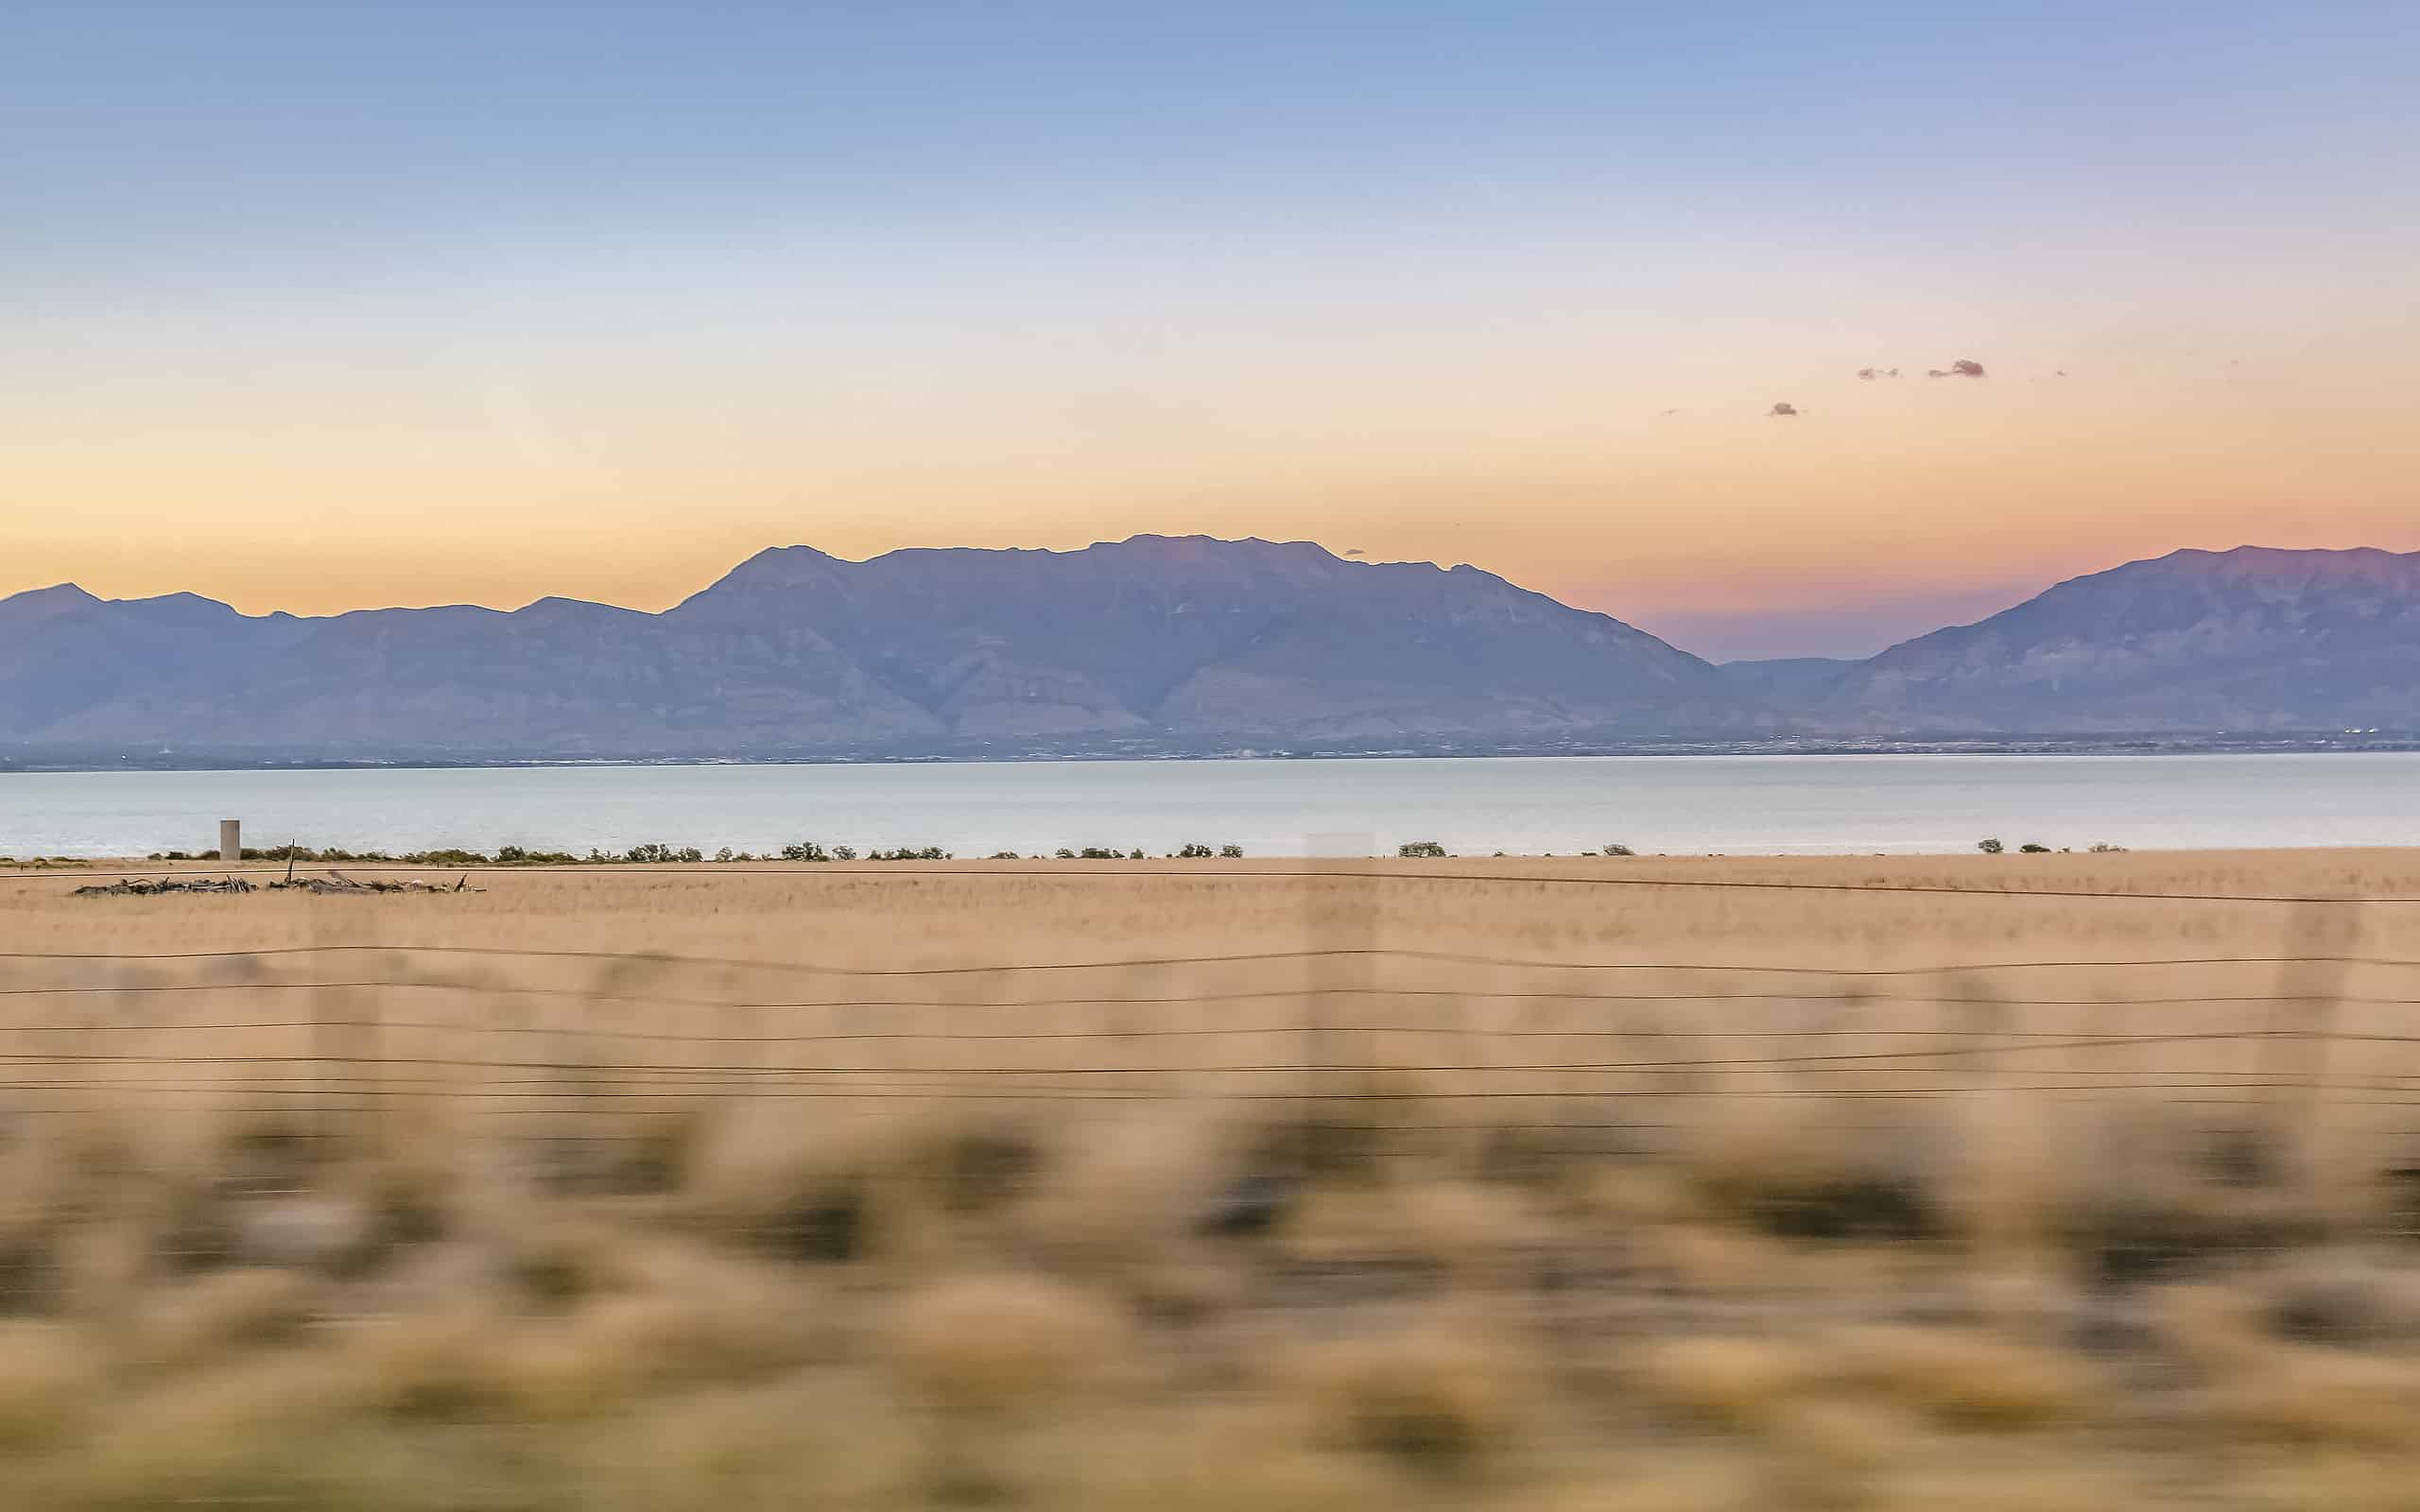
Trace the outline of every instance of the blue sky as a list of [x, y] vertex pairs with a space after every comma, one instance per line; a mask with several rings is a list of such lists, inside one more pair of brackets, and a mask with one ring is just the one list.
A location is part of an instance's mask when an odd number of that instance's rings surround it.
[[[133, 592], [190, 586], [260, 608], [579, 593], [652, 606], [769, 541], [806, 540], [855, 556], [902, 543], [1057, 544], [1153, 528], [1309, 536], [1382, 554], [1471, 561], [1719, 650], [1868, 649], [1953, 605], [1994, 606], [2049, 577], [2176, 544], [2419, 544], [2394, 376], [2417, 310], [2420, 10], [2412, 7], [1046, 6], [209, 5], [11, 5], [0, 21], [0, 304], [15, 351], [0, 363], [0, 439], [22, 462], [0, 485], [0, 544], [24, 571]], [[1992, 396], [1858, 387], [1855, 367], [1990, 358]], [[1762, 414], [1784, 398], [1806, 413], [1784, 440]], [[2023, 389], [2069, 368], [2071, 400]], [[221, 528], [179, 534], [199, 505]]]

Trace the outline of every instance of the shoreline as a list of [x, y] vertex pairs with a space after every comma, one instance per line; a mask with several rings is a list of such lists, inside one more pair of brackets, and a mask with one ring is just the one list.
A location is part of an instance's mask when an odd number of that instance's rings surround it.
[[250, 859], [283, 860], [291, 843], [302, 861], [443, 867], [731, 862], [1102, 861], [1301, 858], [1305, 852], [1377, 857], [1429, 841], [1461, 857], [1560, 859], [1586, 855], [1954, 856], [1995, 837], [2007, 849], [2087, 853], [2098, 844], [2144, 850], [2345, 850], [2420, 840], [2420, 751], [2327, 751], [2000, 754], [1895, 761], [1876, 752], [1829, 756], [1668, 754], [1665, 762], [1631, 764], [1608, 757], [1138, 762], [938, 764], [609, 764], [497, 768], [349, 768], [349, 777], [290, 767], [222, 772], [22, 773], [0, 791], [0, 863], [128, 865], [214, 857], [219, 820], [240, 819]]
[[[604, 877], [908, 879], [965, 876], [1228, 881], [1271, 881], [1340, 875], [1332, 867], [1382, 880], [1686, 883], [1688, 873], [1925, 869], [1975, 873], [1978, 881], [2019, 883], [2010, 892], [2075, 873], [2079, 865], [2109, 869], [2157, 870], [2193, 863], [2408, 861], [2420, 855], [2420, 844], [2324, 846], [2057, 849], [2036, 853], [1958, 850], [1872, 852], [1646, 852], [1626, 856], [1566, 853], [1450, 853], [1443, 857], [1333, 854], [1187, 858], [1167, 854], [1141, 857], [954, 856], [799, 862], [771, 857], [667, 861], [588, 860], [502, 862], [493, 859], [295, 860], [294, 874], [345, 872]], [[131, 877], [281, 877], [289, 869], [284, 857], [253, 857], [234, 864], [203, 858], [103, 857], [0, 858], [0, 882], [105, 874]]]
[[1140, 763], [1281, 762], [1946, 756], [2127, 756], [2385, 754], [2420, 752], [2420, 731], [2290, 731], [2269, 736], [2168, 734], [2051, 735], [1986, 734], [1926, 737], [1806, 736], [1754, 741], [1668, 739], [1544, 744], [1426, 742], [1401, 747], [1341, 746], [1200, 748], [1038, 745], [1000, 750], [988, 742], [973, 747], [781, 752], [727, 756], [634, 755], [583, 757], [417, 753], [380, 757], [305, 753], [285, 757], [211, 752], [64, 756], [55, 759], [0, 752], [0, 776], [132, 772], [164, 773], [904, 765], [1001, 765]]

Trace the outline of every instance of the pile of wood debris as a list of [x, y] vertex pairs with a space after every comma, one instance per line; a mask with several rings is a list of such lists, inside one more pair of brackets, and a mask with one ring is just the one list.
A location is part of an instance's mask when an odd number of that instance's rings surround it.
[[[266, 890], [296, 890], [318, 896], [344, 896], [398, 893], [440, 894], [484, 891], [468, 885], [468, 874], [450, 885], [418, 880], [393, 881], [354, 879], [336, 870], [323, 877], [288, 877], [267, 884]], [[121, 896], [143, 897], [171, 894], [249, 894], [262, 889], [241, 878], [230, 876], [219, 879], [201, 877], [167, 877], [152, 879], [123, 879], [113, 884], [90, 885], [75, 889], [73, 896]]]
[[414, 893], [455, 893], [485, 890], [469, 888], [467, 872], [452, 885], [429, 883], [416, 879], [397, 882], [378, 880], [362, 881], [333, 870], [325, 878], [293, 877], [268, 885], [273, 890], [295, 889], [309, 892], [316, 896], [406, 892]]
[[251, 893], [256, 890], [253, 884], [239, 878], [229, 877], [223, 879], [189, 878], [127, 879], [109, 885], [86, 885], [74, 889], [72, 896], [147, 896], [197, 893]]

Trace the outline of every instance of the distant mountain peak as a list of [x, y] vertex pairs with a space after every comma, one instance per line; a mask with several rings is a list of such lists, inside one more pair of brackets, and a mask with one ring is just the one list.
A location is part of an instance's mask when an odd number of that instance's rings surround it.
[[722, 577], [676, 605], [675, 612], [688, 610], [717, 595], [729, 596], [736, 593], [804, 588], [830, 581], [834, 573], [853, 565], [811, 546], [798, 544], [762, 549], [732, 568]]
[[105, 602], [73, 582], [63, 582], [46, 587], [28, 590], [0, 599], [0, 608], [14, 607], [30, 610], [52, 610], [94, 605]]
[[21, 632], [37, 624], [63, 615], [101, 606], [105, 602], [74, 583], [62, 583], [26, 591], [0, 599], [0, 625]]
[[2335, 728], [2420, 728], [2420, 553], [2238, 547], [2221, 552], [2190, 548], [2065, 580], [2022, 603], [1973, 624], [1940, 629], [1889, 648], [1840, 679], [1833, 691], [1873, 718], [1922, 718], [1995, 730], [2310, 730]]

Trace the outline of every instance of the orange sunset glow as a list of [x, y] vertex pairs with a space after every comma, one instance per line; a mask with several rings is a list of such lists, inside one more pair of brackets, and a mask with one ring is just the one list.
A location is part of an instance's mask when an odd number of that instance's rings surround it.
[[[1846, 655], [2014, 602], [2055, 578], [2187, 545], [2420, 546], [2420, 441], [2396, 373], [2420, 327], [2410, 206], [2375, 196], [2399, 151], [2344, 95], [2279, 130], [2199, 92], [2186, 120], [2147, 119], [2131, 100], [2150, 74], [2190, 65], [2291, 92], [2319, 86], [2318, 45], [2166, 59], [2160, 35], [2113, 26], [2106, 67], [2057, 102], [2108, 133], [2080, 159], [2077, 120], [1988, 112], [1920, 138], [1862, 126], [1748, 151], [1747, 132], [1791, 99], [1898, 88], [1921, 111], [1937, 68], [1983, 68], [2010, 97], [2053, 75], [2028, 30], [1935, 25], [1858, 56], [1725, 40], [1724, 88], [1786, 95], [1713, 118], [1649, 77], [1652, 52], [1713, 44], [1687, 32], [1526, 39], [1538, 73], [1526, 107], [1504, 58], [1461, 59], [1433, 31], [1296, 37], [1302, 58], [1375, 44], [1390, 77], [1480, 91], [1493, 112], [1352, 114], [1255, 46], [1229, 61], [1262, 85], [1265, 112], [1325, 145], [1289, 152], [1203, 97], [1129, 142], [1115, 125], [1166, 69], [1143, 31], [1105, 33], [1046, 100], [977, 69], [943, 121], [780, 115], [771, 65], [703, 117], [686, 85], [604, 57], [570, 56], [539, 91], [602, 137], [616, 90], [679, 92], [695, 140], [616, 149], [497, 94], [458, 121], [377, 90], [419, 74], [407, 40], [330, 22], [289, 38], [324, 80], [360, 79], [351, 101], [201, 32], [169, 28], [151, 61], [117, 60], [195, 140], [144, 139], [95, 117], [84, 150], [164, 190], [149, 201], [58, 189], [0, 263], [14, 372], [0, 421], [0, 593], [70, 579], [108, 597], [197, 591], [255, 612], [575, 596], [661, 609], [766, 544], [805, 542], [855, 558], [907, 545], [1073, 546], [1144, 531], [1311, 540], [1377, 558], [1471, 562], [1720, 658], [1814, 648]], [[244, 173], [203, 149], [267, 134], [285, 173]], [[975, 60], [883, 55], [864, 63], [890, 83]], [[786, 53], [805, 79], [849, 91], [836, 60]], [[342, 150], [305, 129], [332, 111], [355, 132]], [[1958, 358], [1987, 376], [1925, 378]], [[1594, 67], [1546, 65], [1567, 43]]]

